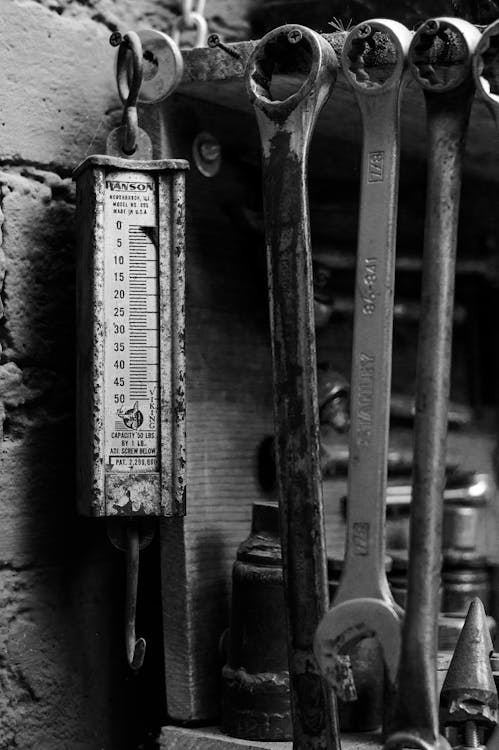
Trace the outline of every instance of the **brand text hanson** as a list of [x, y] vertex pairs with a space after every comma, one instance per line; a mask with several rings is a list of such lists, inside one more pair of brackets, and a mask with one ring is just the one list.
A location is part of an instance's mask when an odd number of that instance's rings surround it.
[[131, 191], [140, 192], [153, 191], [155, 186], [151, 183], [139, 182], [128, 182], [110, 181], [106, 181], [106, 188], [113, 191], [133, 192]]

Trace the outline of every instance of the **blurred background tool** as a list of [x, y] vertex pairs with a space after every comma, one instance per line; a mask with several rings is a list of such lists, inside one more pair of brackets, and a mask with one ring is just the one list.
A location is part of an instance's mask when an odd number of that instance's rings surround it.
[[483, 748], [498, 720], [498, 696], [491, 669], [490, 660], [492, 645], [484, 608], [479, 598], [475, 598], [471, 603], [440, 694], [440, 729], [453, 748]]

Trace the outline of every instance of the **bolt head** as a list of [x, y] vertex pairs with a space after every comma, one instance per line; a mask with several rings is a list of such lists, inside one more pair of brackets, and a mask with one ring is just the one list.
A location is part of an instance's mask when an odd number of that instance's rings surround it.
[[207, 43], [208, 47], [213, 48], [219, 46], [220, 42], [220, 35], [216, 33], [213, 33], [209, 35], [207, 39]]
[[204, 161], [208, 163], [213, 163], [217, 161], [220, 157], [221, 150], [220, 148], [220, 144], [212, 141], [207, 141], [199, 143], [199, 152]]
[[287, 35], [288, 40], [290, 44], [295, 44], [299, 43], [302, 39], [303, 35], [300, 29], [295, 28], [295, 29], [290, 30]]
[[221, 167], [222, 151], [219, 141], [209, 132], [201, 132], [196, 137], [193, 143], [192, 152], [195, 165], [202, 174], [207, 177], [212, 177], [218, 173]]
[[360, 37], [367, 37], [371, 35], [372, 31], [372, 30], [369, 24], [364, 24], [360, 26], [359, 27], [357, 31], [357, 32]]
[[123, 39], [123, 38], [120, 32], [115, 31], [111, 34], [109, 38], [109, 42], [111, 46], [116, 47], [120, 45]]
[[438, 31], [440, 26], [439, 21], [432, 19], [427, 20], [422, 29], [423, 33], [430, 35], [435, 35]]

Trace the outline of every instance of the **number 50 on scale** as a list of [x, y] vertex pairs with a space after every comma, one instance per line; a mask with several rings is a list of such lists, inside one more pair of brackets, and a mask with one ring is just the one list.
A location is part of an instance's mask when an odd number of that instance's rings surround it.
[[184, 249], [185, 160], [135, 161], [107, 156], [86, 159], [77, 170], [78, 261], [77, 270], [78, 367], [77, 402], [78, 500], [80, 511], [88, 515], [112, 517], [184, 515], [185, 510], [185, 329], [184, 300], [185, 290]]

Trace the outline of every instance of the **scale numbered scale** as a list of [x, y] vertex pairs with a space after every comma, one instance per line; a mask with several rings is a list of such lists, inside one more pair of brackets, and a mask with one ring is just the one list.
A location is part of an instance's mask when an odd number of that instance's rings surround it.
[[185, 367], [184, 346], [185, 332], [184, 309], [184, 174], [188, 163], [181, 160], [135, 161], [107, 156], [96, 156], [85, 160], [77, 170], [78, 262], [78, 493], [80, 510], [91, 516], [161, 516], [182, 515], [185, 511]]
[[105, 460], [108, 471], [127, 472], [159, 472], [159, 284], [157, 242], [157, 194], [154, 177], [147, 173], [115, 172], [106, 176], [104, 192], [105, 255], [104, 282], [105, 317]]

